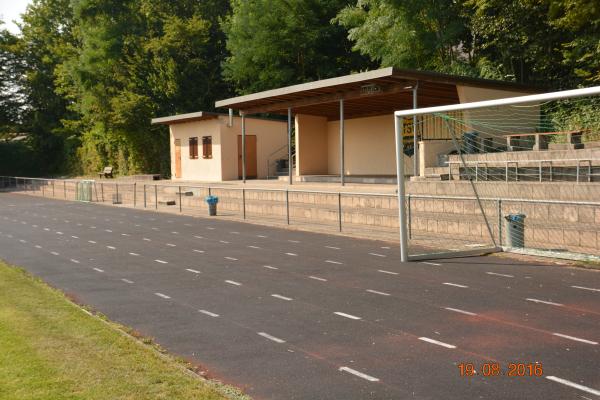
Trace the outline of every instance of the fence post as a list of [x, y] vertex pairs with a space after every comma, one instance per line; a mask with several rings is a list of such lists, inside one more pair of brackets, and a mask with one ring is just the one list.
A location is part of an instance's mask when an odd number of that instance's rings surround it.
[[42, 196], [45, 197], [44, 186], [46, 185], [42, 185], [40, 182], [41, 190], [42, 188], [41, 192], [42, 190]]
[[341, 192], [338, 192], [338, 221], [339, 225], [338, 227], [340, 232], [342, 232], [342, 216], [341, 197]]
[[104, 197], [103, 183], [101, 181], [101, 196], [102, 202], [103, 204], [105, 200]]
[[64, 180], [63, 183], [64, 194], [64, 198], [67, 199], [66, 183], [66, 180]]
[[290, 190], [286, 189], [286, 213], [287, 225], [290, 225], [290, 221], [289, 204], [289, 191]]
[[242, 188], [242, 201], [243, 215], [243, 219], [246, 219], [246, 209], [245, 192], [245, 188]]
[[[119, 196], [118, 183], [115, 183], [116, 193], [116, 202], [119, 203]], [[113, 204], [115, 203], [113, 200]]]
[[52, 180], [52, 197], [55, 198], [55, 182], [56, 181]]
[[146, 188], [146, 184], [144, 184], [143, 187], [143, 192], [144, 204], [144, 208], [148, 207], [147, 206], [147, 201]]
[[155, 209], [158, 209], [157, 191], [157, 186], [155, 183], [154, 187], [155, 185]]
[[497, 204], [498, 224], [498, 241], [501, 248], [503, 243], [502, 233], [503, 235], [502, 228], [502, 199], [497, 199]]
[[179, 208], [180, 214], [182, 211], [182, 190], [181, 186], [178, 186], [179, 198]]
[[407, 214], [408, 226], [408, 238], [411, 239], [412, 239], [412, 222], [411, 203], [411, 196], [409, 193], [407, 196], [407, 205], [408, 211], [407, 209], [408, 216]]
[[133, 187], [134, 192], [133, 195], [133, 207], [136, 208], [137, 193], [136, 186], [136, 184], [138, 183], [134, 182]]

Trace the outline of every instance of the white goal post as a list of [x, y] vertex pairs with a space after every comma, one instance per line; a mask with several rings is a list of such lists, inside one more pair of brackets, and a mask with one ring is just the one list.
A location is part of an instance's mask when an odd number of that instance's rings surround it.
[[395, 135], [396, 155], [397, 193], [399, 224], [400, 254], [401, 258], [401, 262], [409, 261], [408, 246], [408, 231], [407, 227], [406, 198], [405, 180], [404, 161], [403, 126], [405, 118], [414, 118], [419, 115], [442, 113], [457, 111], [471, 110], [485, 108], [516, 105], [530, 103], [540, 103], [554, 100], [569, 99], [579, 97], [598, 95], [600, 94], [600, 86], [523, 96], [443, 106], [403, 110], [395, 112]]

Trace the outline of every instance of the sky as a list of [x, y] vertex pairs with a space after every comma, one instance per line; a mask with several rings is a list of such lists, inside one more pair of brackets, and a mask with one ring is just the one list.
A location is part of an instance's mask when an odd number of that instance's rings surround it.
[[5, 22], [4, 27], [10, 31], [14, 33], [18, 33], [19, 31], [16, 25], [15, 25], [10, 21], [15, 20], [20, 20], [20, 15], [25, 11], [26, 7], [32, 0], [0, 0], [0, 18]]

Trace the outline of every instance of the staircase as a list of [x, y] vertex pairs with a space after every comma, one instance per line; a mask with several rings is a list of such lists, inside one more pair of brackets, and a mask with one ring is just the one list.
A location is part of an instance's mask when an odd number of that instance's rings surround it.
[[[272, 152], [267, 159], [267, 179], [278, 179], [281, 177], [285, 177], [289, 176], [289, 170], [288, 149], [287, 144]], [[292, 167], [295, 167], [295, 153], [292, 153]]]

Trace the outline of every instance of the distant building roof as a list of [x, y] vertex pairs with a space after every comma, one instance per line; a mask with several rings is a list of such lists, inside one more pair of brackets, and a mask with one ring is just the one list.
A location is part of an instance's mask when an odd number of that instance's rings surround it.
[[160, 117], [151, 119], [151, 124], [160, 124], [169, 125], [177, 123], [181, 123], [201, 120], [214, 119], [221, 115], [226, 115], [228, 114], [202, 111], [198, 111], [200, 112], [189, 113], [170, 116]]

